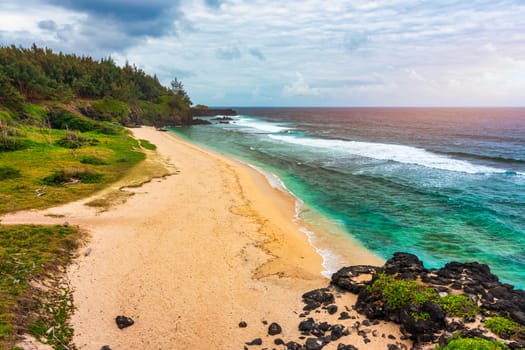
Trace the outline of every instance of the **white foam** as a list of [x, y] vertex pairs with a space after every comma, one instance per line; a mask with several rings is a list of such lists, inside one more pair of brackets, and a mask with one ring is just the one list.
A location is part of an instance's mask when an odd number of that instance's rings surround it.
[[388, 160], [408, 164], [413, 164], [437, 169], [474, 174], [479, 173], [504, 173], [505, 170], [492, 167], [477, 165], [471, 163], [467, 161], [455, 159], [433, 153], [420, 148], [402, 145], [365, 142], [324, 139], [291, 136], [287, 135], [269, 135], [270, 138], [280, 141], [304, 146], [331, 150], [364, 157], [382, 160]]
[[250, 118], [242, 117], [238, 117], [240, 118], [236, 121], [236, 125], [242, 127], [251, 129], [255, 132], [262, 133], [277, 133], [284, 132], [291, 129], [288, 127], [278, 125], [274, 123], [266, 122]]

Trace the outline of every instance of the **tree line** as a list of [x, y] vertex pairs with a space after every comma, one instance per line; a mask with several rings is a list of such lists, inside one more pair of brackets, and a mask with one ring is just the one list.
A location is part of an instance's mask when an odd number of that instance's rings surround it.
[[24, 111], [24, 104], [31, 103], [56, 102], [77, 106], [80, 112], [91, 118], [118, 122], [125, 125], [142, 124], [183, 124], [191, 122], [191, 101], [181, 82], [175, 78], [169, 88], [163, 86], [156, 76], [148, 75], [141, 69], [127, 63], [122, 67], [117, 66], [111, 57], [96, 60], [87, 56], [78, 56], [74, 54], [55, 53], [50, 48], [40, 48], [34, 44], [29, 48], [12, 46], [0, 46], [0, 107], [16, 113]]

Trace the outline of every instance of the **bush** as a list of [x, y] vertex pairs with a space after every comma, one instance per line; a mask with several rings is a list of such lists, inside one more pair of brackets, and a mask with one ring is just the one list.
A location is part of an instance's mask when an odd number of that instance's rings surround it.
[[8, 136], [4, 137], [0, 137], [0, 152], [5, 151], [14, 151], [21, 150], [25, 149], [29, 147], [30, 141], [26, 139], [19, 138], [17, 137]]
[[62, 147], [67, 148], [73, 149], [82, 147], [82, 146], [87, 144], [91, 145], [95, 145], [99, 143], [100, 142], [96, 139], [92, 139], [86, 138], [82, 136], [75, 132], [68, 131], [65, 137], [56, 141], [56, 144]]
[[470, 297], [463, 295], [448, 295], [439, 299], [435, 302], [440, 305], [446, 314], [452, 317], [461, 317], [463, 318], [472, 317], [476, 315], [478, 311], [478, 307]]
[[20, 170], [10, 167], [0, 167], [0, 180], [3, 180], [17, 178], [21, 176], [20, 171]]
[[486, 327], [499, 336], [507, 339], [513, 336], [520, 331], [525, 331], [525, 327], [524, 327], [517, 323], [511, 320], [504, 317], [494, 317], [487, 319], [484, 323], [485, 327]]
[[497, 341], [493, 341], [481, 338], [476, 337], [472, 338], [463, 338], [460, 337], [453, 339], [443, 348], [438, 347], [437, 350], [509, 350], [509, 347], [502, 343]]
[[106, 161], [100, 158], [93, 156], [83, 156], [80, 161], [82, 164], [101, 165], [106, 165], [107, 163]]
[[140, 139], [139, 142], [140, 142], [140, 146], [148, 150], [156, 150], [157, 146], [151, 143], [147, 140], [143, 139]]
[[372, 285], [367, 288], [373, 293], [381, 293], [384, 297], [387, 305], [394, 310], [399, 310], [405, 306], [411, 304], [417, 304], [421, 305], [427, 301], [434, 301], [439, 297], [433, 288], [427, 288], [420, 286], [415, 280], [408, 280], [396, 279], [395, 277], [380, 273]]
[[80, 181], [84, 183], [96, 183], [100, 182], [102, 178], [102, 174], [96, 173], [88, 169], [81, 169], [71, 168], [69, 169], [64, 169], [58, 170], [54, 172], [50, 175], [42, 179], [42, 183], [46, 185], [55, 186], [60, 186], [66, 183], [76, 180]]
[[103, 99], [92, 102], [92, 108], [95, 113], [95, 117], [100, 120], [111, 121], [118, 122], [125, 125], [129, 124], [130, 120], [129, 121], [130, 110], [129, 106], [125, 103], [121, 101], [111, 98], [107, 97]]
[[66, 129], [77, 130], [83, 132], [92, 131], [96, 129], [96, 122], [86, 117], [78, 115], [73, 114], [67, 111], [58, 109], [50, 113], [49, 120], [50, 124], [53, 129]]

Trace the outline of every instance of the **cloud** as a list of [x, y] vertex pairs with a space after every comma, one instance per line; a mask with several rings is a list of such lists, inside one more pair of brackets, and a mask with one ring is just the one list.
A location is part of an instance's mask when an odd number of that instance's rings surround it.
[[38, 22], [38, 27], [43, 30], [50, 31], [55, 31], [57, 28], [57, 24], [52, 20], [44, 20]]
[[262, 52], [259, 49], [255, 48], [251, 48], [249, 51], [249, 52], [253, 57], [257, 58], [262, 61], [265, 61], [266, 59], [266, 58]]
[[238, 59], [241, 57], [241, 53], [238, 47], [235, 46], [231, 47], [220, 48], [216, 50], [216, 57], [222, 60], [231, 60]]
[[359, 31], [357, 32], [347, 33], [344, 37], [344, 42], [343, 44], [346, 50], [353, 51], [357, 50], [363, 46], [367, 43], [369, 39], [369, 35], [365, 32]]
[[178, 10], [179, 1], [167, 0], [151, 0], [147, 1], [137, 0], [124, 1], [120, 0], [46, 0], [50, 4], [88, 14], [89, 17], [86, 24], [96, 25], [98, 24], [107, 25], [109, 22], [122, 31], [129, 35], [138, 37], [147, 36], [157, 37], [165, 34], [171, 30], [173, 21], [182, 14]]
[[208, 6], [212, 8], [219, 8], [222, 3], [222, 1], [220, 0], [205, 0], [205, 4]]
[[319, 95], [320, 93], [319, 89], [311, 88], [305, 80], [302, 74], [296, 71], [296, 79], [288, 85], [284, 86], [284, 94], [288, 96], [314, 95]]

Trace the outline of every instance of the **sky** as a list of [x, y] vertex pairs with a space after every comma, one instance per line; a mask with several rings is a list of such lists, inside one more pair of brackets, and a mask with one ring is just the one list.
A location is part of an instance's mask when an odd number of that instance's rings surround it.
[[110, 56], [121, 66], [127, 61], [158, 77], [166, 87], [174, 77], [181, 81], [194, 103], [215, 106], [525, 106], [525, 0], [504, 1], [406, 0], [372, 1], [318, 0], [31, 0], [0, 0], [0, 44], [28, 47], [33, 43], [59, 51], [101, 58]]

